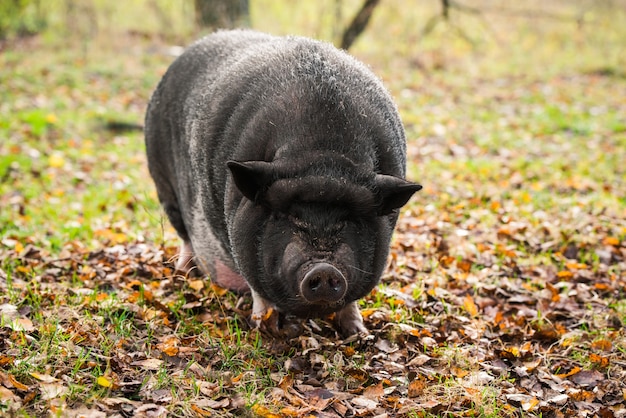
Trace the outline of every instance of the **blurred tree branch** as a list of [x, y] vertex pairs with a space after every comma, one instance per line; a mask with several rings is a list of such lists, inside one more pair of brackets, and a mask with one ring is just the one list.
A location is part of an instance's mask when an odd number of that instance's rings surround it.
[[375, 8], [379, 3], [379, 0], [365, 0], [365, 1], [343, 34], [340, 46], [343, 49], [348, 50], [353, 43], [366, 27], [372, 15]]

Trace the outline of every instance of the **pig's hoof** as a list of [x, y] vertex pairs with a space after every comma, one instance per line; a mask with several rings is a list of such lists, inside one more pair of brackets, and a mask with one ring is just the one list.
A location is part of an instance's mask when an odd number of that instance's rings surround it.
[[250, 321], [253, 328], [259, 329], [263, 331], [268, 331], [271, 335], [278, 331], [279, 325], [279, 313], [274, 308], [272, 304], [252, 289], [251, 290], [253, 303], [252, 304], [252, 312], [250, 317]]
[[251, 290], [253, 302], [252, 313], [250, 317], [250, 324], [252, 328], [258, 329], [262, 332], [278, 338], [293, 338], [301, 334], [303, 330], [301, 322], [287, 317], [274, 308], [272, 304], [253, 290]]
[[357, 305], [356, 302], [352, 302], [336, 313], [334, 320], [337, 330], [345, 337], [357, 334], [369, 334], [369, 333], [363, 322], [363, 320]]
[[287, 339], [294, 338], [301, 334], [303, 330], [302, 323], [296, 319], [298, 318], [289, 318], [273, 308], [270, 308], [262, 317], [251, 315], [250, 321], [251, 323], [251, 327], [256, 329], [275, 338], [283, 338]]
[[253, 311], [250, 318], [250, 322], [252, 327], [260, 330], [269, 332], [271, 334], [278, 332], [279, 326], [279, 313], [271, 307], [269, 309], [263, 312], [257, 312]]
[[185, 241], [181, 245], [175, 266], [176, 271], [186, 275], [191, 271], [195, 269], [196, 265], [194, 260], [194, 256], [193, 249], [190, 242]]

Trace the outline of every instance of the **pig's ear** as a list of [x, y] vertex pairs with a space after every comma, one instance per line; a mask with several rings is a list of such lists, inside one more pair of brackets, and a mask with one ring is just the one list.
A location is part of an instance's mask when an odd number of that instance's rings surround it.
[[260, 196], [267, 188], [271, 182], [273, 170], [270, 163], [261, 161], [250, 161], [246, 162], [228, 161], [227, 165], [230, 170], [236, 186], [243, 195], [254, 202], [258, 202]]
[[394, 210], [399, 208], [406, 204], [412, 195], [416, 192], [422, 189], [422, 186], [393, 176], [378, 174], [376, 177], [375, 181], [380, 201], [378, 208], [378, 215], [382, 216], [390, 214]]

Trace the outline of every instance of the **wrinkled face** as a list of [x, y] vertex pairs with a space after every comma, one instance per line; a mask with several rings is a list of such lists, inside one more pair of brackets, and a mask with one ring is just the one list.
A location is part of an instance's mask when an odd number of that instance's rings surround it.
[[287, 212], [272, 212], [262, 234], [259, 255], [265, 275], [262, 285], [262, 293], [282, 310], [300, 316], [315, 316], [327, 314], [341, 309], [345, 304], [363, 297], [377, 284], [386, 256], [386, 251], [381, 254], [383, 261], [375, 265], [376, 246], [388, 246], [388, 239], [379, 240], [377, 236], [378, 221], [376, 216], [355, 216], [346, 208], [323, 203], [301, 202], [291, 206]]
[[385, 266], [393, 228], [398, 214], [398, 210], [420, 186], [395, 177], [371, 173], [352, 179], [340, 174], [330, 175], [297, 175], [281, 173], [273, 164], [255, 161], [246, 163], [228, 162], [237, 189], [244, 197], [239, 206], [230, 232], [235, 250], [238, 266], [249, 285], [264, 298], [273, 303], [282, 311], [304, 317], [321, 316], [340, 310], [347, 304], [363, 297], [377, 284]]

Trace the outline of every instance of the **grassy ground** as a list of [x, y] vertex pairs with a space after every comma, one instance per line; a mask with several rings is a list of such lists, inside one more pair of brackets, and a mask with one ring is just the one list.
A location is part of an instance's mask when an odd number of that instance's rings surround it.
[[[371, 337], [341, 341], [325, 320], [304, 322], [297, 338], [276, 339], [248, 329], [249, 301], [210, 285], [208, 281], [173, 276], [170, 261], [177, 241], [160, 208], [146, 170], [141, 132], [107, 130], [108, 121], [142, 122], [146, 101], [172, 58], [163, 53], [170, 43], [188, 43], [195, 34], [184, 23], [189, 10], [169, 5], [165, 15], [138, 1], [122, 14], [114, 7], [86, 1], [95, 17], [64, 26], [64, 14], [56, 13], [50, 32], [6, 45], [0, 58], [0, 413], [23, 416], [119, 415], [282, 416], [624, 416], [626, 412], [626, 301], [626, 72], [626, 13], [622, 2], [611, 8], [580, 2], [523, 2], [523, 9], [497, 9], [487, 1], [479, 14], [454, 9], [450, 21], [435, 21], [431, 33], [423, 34], [437, 5], [407, 6], [407, 2], [384, 2], [353, 51], [382, 77], [396, 99], [407, 130], [410, 177], [425, 186], [403, 213], [392, 249], [390, 267], [380, 286], [360, 305]], [[296, 33], [333, 39], [333, 2], [254, 2], [251, 17], [256, 28], [277, 33]], [[64, 29], [79, 33], [69, 44], [61, 40]], [[343, 19], [347, 20], [355, 2], [346, 2]], [[168, 24], [163, 36], [156, 35], [160, 21]]]

